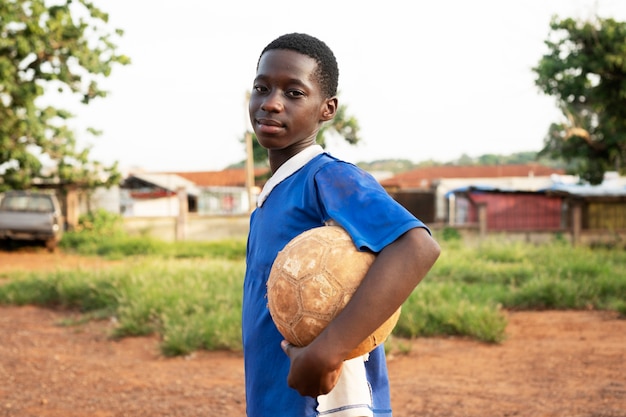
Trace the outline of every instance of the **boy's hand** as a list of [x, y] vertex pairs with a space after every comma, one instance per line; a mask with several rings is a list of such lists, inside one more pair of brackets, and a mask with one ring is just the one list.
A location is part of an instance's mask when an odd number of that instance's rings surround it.
[[337, 368], [333, 367], [328, 361], [316, 354], [315, 350], [308, 347], [297, 347], [284, 340], [281, 343], [281, 347], [290, 359], [291, 365], [287, 381], [289, 386], [297, 391], [303, 396], [317, 397], [317, 396], [329, 393], [335, 386], [339, 378], [342, 367], [342, 361]]

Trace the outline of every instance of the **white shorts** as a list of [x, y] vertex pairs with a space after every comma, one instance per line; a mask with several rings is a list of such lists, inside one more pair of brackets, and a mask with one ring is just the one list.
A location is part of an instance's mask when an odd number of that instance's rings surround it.
[[317, 409], [319, 417], [373, 417], [371, 388], [366, 378], [365, 363], [369, 356], [368, 354], [345, 361], [337, 384], [330, 393], [323, 395], [317, 397], [318, 405]]

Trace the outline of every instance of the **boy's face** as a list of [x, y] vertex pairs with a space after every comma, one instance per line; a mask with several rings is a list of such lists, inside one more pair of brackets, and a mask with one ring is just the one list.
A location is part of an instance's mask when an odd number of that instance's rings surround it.
[[309, 56], [290, 50], [268, 50], [260, 59], [250, 98], [249, 107], [250, 120], [259, 143], [265, 148], [270, 150], [270, 156], [273, 151], [283, 151], [292, 155], [315, 142], [315, 138], [322, 122], [333, 118], [336, 110], [337, 102], [336, 98], [324, 98], [314, 73], [317, 67], [317, 62]]

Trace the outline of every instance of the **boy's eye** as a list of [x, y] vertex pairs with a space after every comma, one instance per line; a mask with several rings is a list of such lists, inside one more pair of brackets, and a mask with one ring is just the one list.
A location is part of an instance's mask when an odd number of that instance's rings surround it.
[[290, 90], [286, 92], [286, 95], [290, 97], [295, 98], [301, 97], [305, 95], [303, 91], [297, 90]]
[[265, 86], [261, 85], [254, 85], [253, 88], [254, 91], [258, 93], [262, 93], [267, 91], [267, 88]]

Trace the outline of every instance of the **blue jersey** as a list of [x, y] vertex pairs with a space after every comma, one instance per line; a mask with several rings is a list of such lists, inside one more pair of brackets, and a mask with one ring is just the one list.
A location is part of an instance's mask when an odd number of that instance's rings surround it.
[[[372, 176], [354, 165], [334, 158], [325, 153], [315, 157], [275, 186], [261, 206], [252, 213], [247, 248], [247, 264], [244, 286], [242, 319], [247, 409], [248, 417], [316, 417], [317, 399], [302, 396], [286, 384], [290, 365], [289, 359], [279, 346], [283, 338], [274, 325], [267, 307], [266, 284], [275, 256], [291, 239], [303, 232], [332, 220], [348, 231], [357, 247], [377, 253], [411, 228], [425, 226], [389, 195]], [[372, 389], [374, 416], [391, 417], [391, 410], [387, 371], [383, 345], [372, 351], [366, 364], [367, 377]]]

